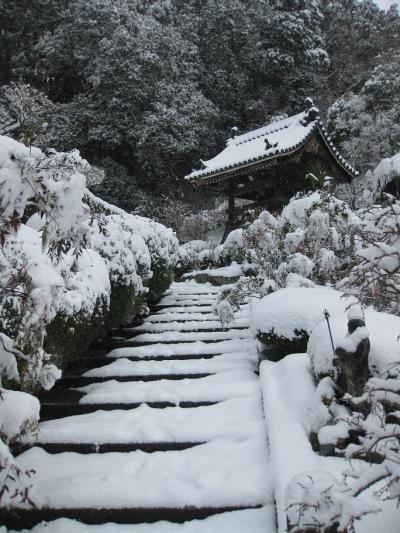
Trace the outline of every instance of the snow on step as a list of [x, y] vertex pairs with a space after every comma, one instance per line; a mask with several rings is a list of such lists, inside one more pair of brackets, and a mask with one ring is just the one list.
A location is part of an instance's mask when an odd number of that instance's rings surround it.
[[[216, 439], [208, 443], [181, 451], [147, 453], [139, 451], [129, 453], [79, 454], [70, 452], [52, 455], [37, 447], [32, 448], [17, 458], [17, 465], [24, 470], [35, 469], [36, 473], [30, 495], [37, 507], [68, 508], [101, 508], [105, 509], [130, 508], [222, 507], [263, 505], [271, 501], [272, 497], [267, 462], [267, 435], [258, 433], [247, 439]], [[22, 507], [28, 505], [17, 501], [12, 505]], [[3, 504], [7, 504], [8, 494]]]
[[[131, 525], [119, 524], [87, 525], [74, 520], [64, 519], [60, 519], [50, 522], [45, 522], [38, 525], [29, 531], [31, 533], [273, 533], [275, 530], [275, 523], [274, 508], [271, 504], [258, 509], [249, 509], [234, 511], [208, 517], [203, 520], [196, 520], [180, 524], [163, 521], [149, 524], [135, 524]], [[19, 532], [22, 533], [28, 533], [27, 529]], [[11, 530], [10, 533], [16, 533]]]
[[125, 403], [171, 402], [177, 405], [182, 402], [189, 402], [220, 401], [231, 398], [258, 394], [259, 386], [259, 378], [250, 370], [241, 369], [220, 372], [209, 376], [197, 379], [186, 378], [178, 381], [169, 380], [123, 382], [112, 380], [88, 385], [74, 389], [85, 394], [79, 401], [80, 404]]
[[[200, 313], [174, 312], [172, 313], [167, 310], [163, 310], [164, 312], [160, 312], [153, 314], [149, 316], [144, 319], [144, 323], [164, 322], [183, 321], [185, 320], [190, 321], [210, 321], [208, 320], [216, 321], [217, 317], [214, 312], [210, 313]], [[237, 319], [241, 320], [249, 317], [249, 313], [246, 311], [241, 311], [235, 313], [236, 320], [231, 323], [236, 325]]]
[[222, 287], [215, 286], [209, 283], [198, 283], [194, 281], [188, 281], [183, 283], [181, 282], [173, 282], [169, 290], [165, 293], [166, 295], [173, 294], [186, 294], [190, 293], [201, 294], [206, 294], [210, 293], [219, 294]]
[[101, 367], [89, 370], [83, 374], [84, 377], [97, 378], [127, 376], [143, 376], [160, 375], [214, 373], [225, 370], [240, 369], [247, 369], [256, 370], [258, 367], [256, 354], [243, 354], [240, 352], [233, 352], [217, 356], [210, 359], [197, 359], [152, 361], [134, 361], [124, 358], [120, 358], [108, 364]]
[[253, 333], [248, 329], [244, 330], [231, 329], [233, 330], [202, 332], [191, 332], [169, 331], [154, 333], [147, 333], [138, 335], [130, 340], [139, 343], [143, 342], [150, 343], [158, 342], [199, 341], [214, 341], [236, 339], [245, 339], [254, 337]]
[[229, 399], [212, 406], [192, 408], [169, 407], [164, 409], [152, 408], [145, 404], [133, 410], [98, 411], [91, 413], [42, 422], [39, 426], [38, 443], [81, 443], [97, 445], [117, 443], [150, 443], [205, 442], [212, 439], [224, 437], [233, 439], [246, 438], [258, 435], [264, 431], [263, 412], [261, 406], [261, 399], [259, 393], [251, 397]]
[[[169, 306], [162, 309], [158, 310], [155, 316], [166, 313], [171, 313], [169, 312], [176, 313], [195, 313], [199, 314], [203, 312], [208, 313], [212, 313], [215, 317], [214, 309], [214, 305], [207, 305], [201, 306], [197, 305], [189, 306], [181, 306], [178, 305], [174, 306]], [[248, 309], [249, 304], [243, 304], [240, 306], [242, 310]]]
[[[192, 321], [188, 320], [185, 322], [170, 321], [169, 323], [157, 323], [144, 321], [144, 323], [139, 326], [133, 328], [129, 328], [128, 331], [133, 333], [139, 331], [153, 332], [176, 331], [185, 331], [206, 330], [221, 329], [221, 321], [215, 320]], [[249, 318], [243, 318], [241, 319], [237, 319], [229, 324], [229, 328], [240, 327], [249, 327]]]
[[202, 306], [196, 305], [187, 305], [185, 306], [174, 305], [163, 308], [165, 309], [159, 309], [156, 314], [157, 315], [170, 312], [177, 313], [185, 313], [189, 312], [201, 314], [202, 312], [211, 313], [215, 316], [214, 309], [214, 305], [206, 305]]
[[178, 302], [186, 300], [190, 300], [198, 302], [201, 302], [205, 300], [211, 300], [212, 302], [216, 302], [219, 294], [202, 294], [184, 293], [180, 294], [175, 292], [168, 295], [163, 296], [160, 301], [160, 304], [164, 304], [166, 300], [167, 301], [172, 300]]
[[111, 358], [132, 357], [144, 358], [149, 357], [161, 357], [188, 356], [211, 355], [232, 352], [236, 352], [253, 353], [257, 351], [255, 339], [234, 339], [210, 343], [200, 342], [202, 341], [172, 344], [167, 344], [159, 343], [147, 346], [117, 348], [108, 353], [107, 357]]
[[172, 296], [167, 296], [161, 299], [158, 305], [165, 306], [171, 306], [175, 305], [184, 306], [214, 306], [217, 302], [217, 297], [207, 297], [202, 296], [198, 297], [191, 295], [174, 296], [170, 295]]

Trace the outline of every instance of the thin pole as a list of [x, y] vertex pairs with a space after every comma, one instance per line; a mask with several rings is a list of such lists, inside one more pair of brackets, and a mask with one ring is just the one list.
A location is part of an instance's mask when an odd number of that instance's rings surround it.
[[328, 310], [326, 308], [323, 313], [325, 318], [326, 319], [330, 337], [333, 353], [334, 358], [335, 360], [336, 356], [333, 338], [330, 324], [329, 320], [330, 316], [330, 314]]

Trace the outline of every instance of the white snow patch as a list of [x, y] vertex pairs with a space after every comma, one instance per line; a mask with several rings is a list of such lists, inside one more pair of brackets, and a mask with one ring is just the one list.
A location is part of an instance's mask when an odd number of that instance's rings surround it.
[[330, 288], [324, 287], [307, 288], [303, 287], [290, 287], [271, 293], [260, 300], [252, 302], [250, 326], [254, 334], [273, 331], [275, 335], [292, 339], [296, 337], [295, 330], [305, 330], [309, 335], [316, 325], [324, 319], [324, 310], [327, 309], [331, 316], [345, 311], [346, 307], [349, 303], [347, 299], [343, 298], [343, 294]]

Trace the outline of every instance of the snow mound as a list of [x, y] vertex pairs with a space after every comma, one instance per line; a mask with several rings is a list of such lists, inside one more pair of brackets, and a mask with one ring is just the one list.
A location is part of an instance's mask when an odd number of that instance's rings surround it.
[[270, 294], [257, 301], [253, 301], [251, 310], [250, 321], [251, 330], [256, 334], [272, 332], [277, 336], [291, 340], [296, 338], [296, 332], [304, 331], [309, 335], [317, 324], [324, 319], [324, 309], [328, 310], [329, 314], [333, 315], [344, 312], [350, 300], [344, 298], [342, 293], [333, 289], [325, 287], [308, 288], [304, 287], [289, 287]]
[[309, 358], [307, 354], [292, 354], [275, 364], [270, 361], [262, 361], [260, 368], [260, 374], [262, 385], [263, 402], [270, 446], [270, 460], [275, 480], [275, 497], [277, 508], [278, 529], [279, 533], [287, 532], [286, 513], [287, 502], [286, 495], [286, 488], [293, 478], [303, 472], [320, 470], [322, 466], [318, 456], [313, 452], [308, 436], [311, 429], [318, 423], [317, 413], [323, 421], [322, 403], [316, 411], [317, 402], [315, 385], [312, 378]]
[[40, 406], [39, 400], [33, 396], [23, 392], [8, 390], [0, 388], [0, 433], [8, 442], [14, 439], [27, 429], [27, 424], [37, 422], [39, 418]]

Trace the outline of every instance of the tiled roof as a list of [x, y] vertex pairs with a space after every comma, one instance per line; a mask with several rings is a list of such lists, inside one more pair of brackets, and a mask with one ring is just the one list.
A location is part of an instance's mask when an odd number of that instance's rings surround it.
[[273, 159], [277, 157], [296, 150], [305, 144], [314, 133], [318, 130], [329, 150], [343, 169], [352, 176], [359, 174], [350, 164], [345, 161], [334, 146], [318, 116], [313, 120], [309, 119], [309, 110], [290, 117], [286, 118], [241, 135], [228, 139], [226, 148], [215, 157], [207, 161], [202, 161], [203, 169], [195, 170], [185, 178], [191, 182], [206, 181], [213, 176], [259, 161]]

